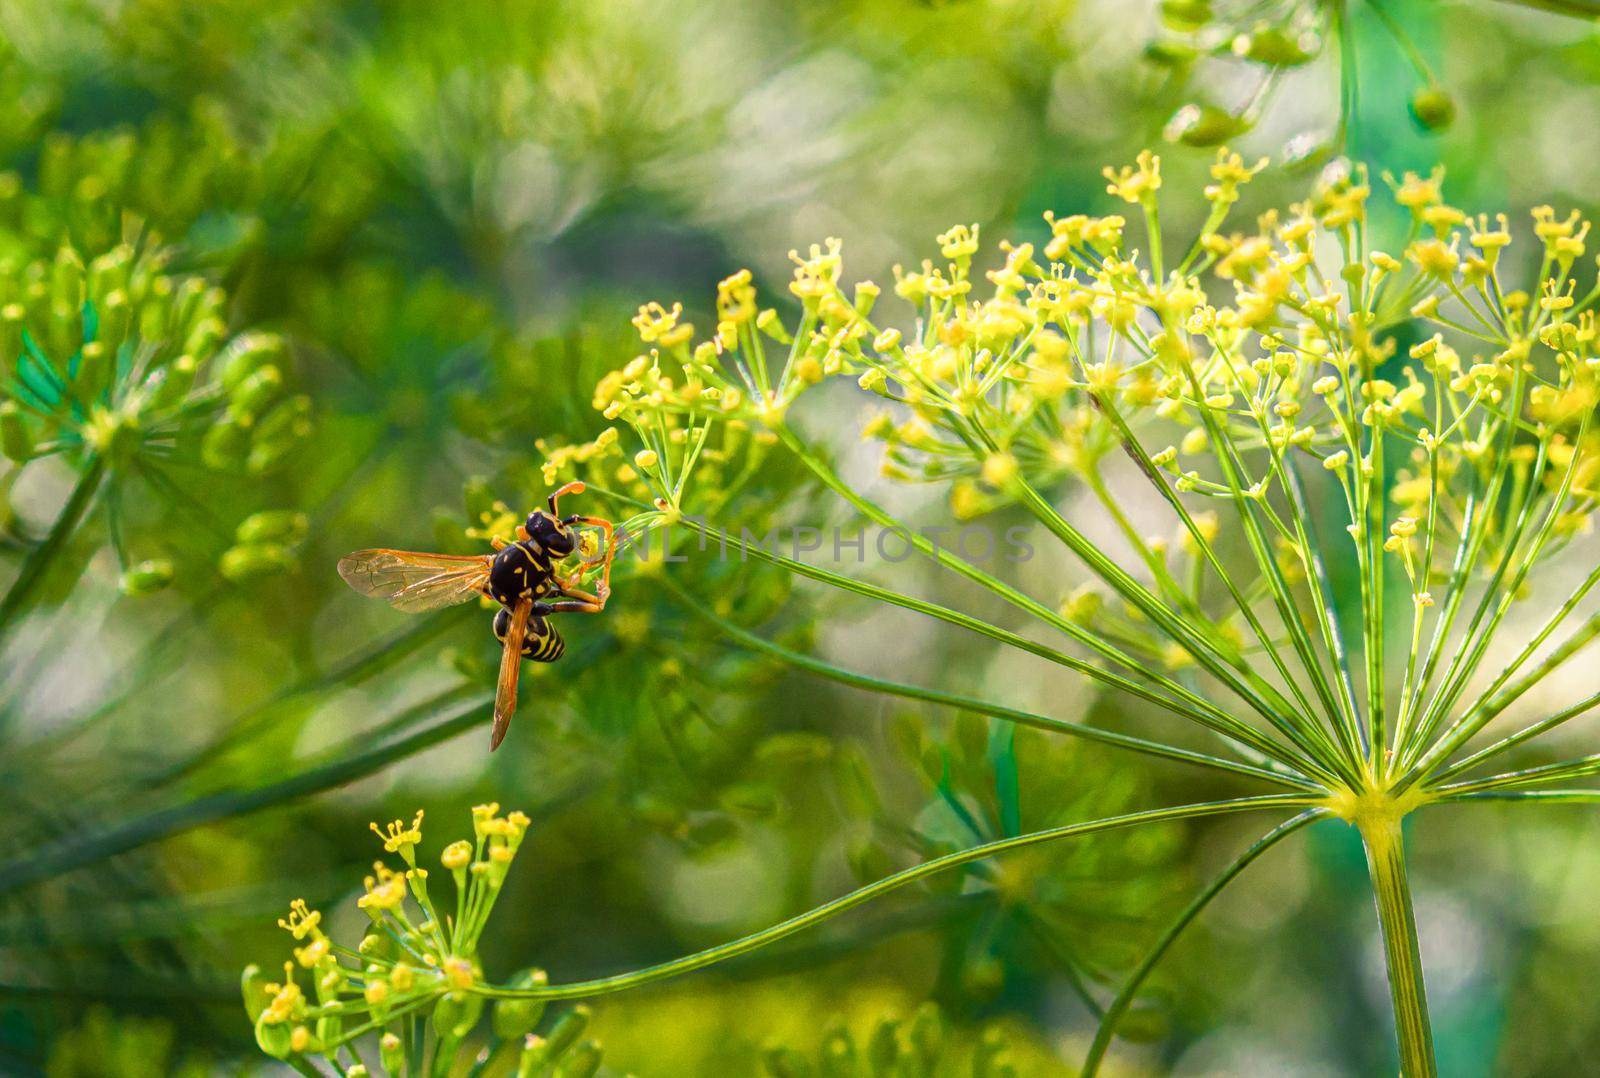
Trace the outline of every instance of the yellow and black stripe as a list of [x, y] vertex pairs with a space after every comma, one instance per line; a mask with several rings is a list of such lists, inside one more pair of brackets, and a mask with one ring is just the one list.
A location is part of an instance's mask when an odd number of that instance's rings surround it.
[[525, 636], [522, 656], [537, 662], [554, 662], [564, 654], [565, 642], [556, 628], [547, 618], [531, 618]]
[[[546, 617], [534, 616], [529, 619], [525, 632], [521, 652], [523, 657], [536, 662], [554, 662], [564, 654], [566, 644], [556, 628]], [[511, 619], [510, 611], [503, 609], [498, 612], [494, 621], [495, 638], [503, 644], [510, 627]]]

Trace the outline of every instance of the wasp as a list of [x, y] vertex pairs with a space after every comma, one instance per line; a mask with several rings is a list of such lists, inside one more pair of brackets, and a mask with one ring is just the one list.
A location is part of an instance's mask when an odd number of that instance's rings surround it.
[[[503, 644], [491, 734], [491, 751], [500, 746], [515, 711], [521, 661], [554, 662], [565, 652], [564, 640], [548, 617], [558, 613], [600, 613], [608, 602], [614, 548], [612, 523], [597, 517], [559, 514], [557, 504], [560, 497], [585, 491], [583, 482], [570, 482], [548, 497], [548, 512], [536, 508], [517, 529], [515, 542], [492, 538], [493, 554], [464, 556], [385, 549], [359, 550], [339, 561], [338, 573], [357, 593], [386, 600], [397, 609], [408, 612], [431, 611], [484, 596], [501, 605], [493, 621], [494, 636]], [[557, 565], [578, 550], [577, 525], [589, 525], [601, 531], [604, 552], [599, 580], [593, 593], [582, 589], [579, 578], [592, 561], [563, 576]]]

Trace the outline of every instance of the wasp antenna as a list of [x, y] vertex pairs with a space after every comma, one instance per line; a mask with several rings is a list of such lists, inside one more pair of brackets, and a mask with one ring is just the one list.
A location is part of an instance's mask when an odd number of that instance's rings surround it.
[[582, 494], [586, 488], [586, 484], [578, 479], [564, 485], [550, 495], [548, 501], [550, 511], [553, 516], [558, 515], [557, 502], [559, 498], [568, 494]]

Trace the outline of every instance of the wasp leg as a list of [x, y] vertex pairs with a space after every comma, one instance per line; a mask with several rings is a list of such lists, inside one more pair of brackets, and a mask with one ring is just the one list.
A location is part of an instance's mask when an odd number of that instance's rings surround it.
[[509, 545], [507, 541], [497, 536], [491, 536], [490, 541], [491, 547], [497, 551], [502, 549]]
[[594, 594], [586, 591], [558, 578], [556, 582], [556, 588], [559, 594], [570, 600], [593, 605], [596, 612], [604, 608], [607, 598], [604, 593]]
[[552, 516], [559, 516], [557, 509], [557, 500], [561, 497], [569, 494], [582, 494], [587, 487], [583, 481], [575, 480], [566, 484], [551, 494], [548, 499], [549, 510]]
[[576, 515], [564, 518], [563, 524], [583, 523], [596, 527], [602, 532], [605, 549], [601, 579], [597, 589], [599, 601], [603, 604], [610, 592], [609, 578], [615, 554], [614, 525], [610, 521], [595, 517]]
[[604, 609], [604, 602], [592, 599], [575, 600], [561, 600], [541, 604], [551, 613], [569, 612], [594, 614], [599, 613]]

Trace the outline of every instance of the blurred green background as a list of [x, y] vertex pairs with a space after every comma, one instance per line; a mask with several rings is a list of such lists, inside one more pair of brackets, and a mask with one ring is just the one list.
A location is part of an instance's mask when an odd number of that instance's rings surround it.
[[[1195, 776], [1021, 733], [1014, 748], [981, 723], [837, 690], [730, 646], [636, 566], [622, 569], [606, 616], [567, 624], [568, 658], [526, 673], [522, 710], [504, 750], [488, 757], [482, 692], [497, 656], [485, 615], [474, 608], [409, 620], [345, 590], [332, 566], [356, 546], [473, 550], [464, 529], [498, 498], [523, 512], [544, 494], [537, 443], [593, 437], [592, 383], [637, 350], [627, 319], [642, 301], [682, 299], [703, 324], [717, 280], [745, 265], [780, 295], [791, 248], [844, 236], [848, 276], [883, 279], [956, 221], [1036, 239], [1040, 214], [1107, 207], [1100, 167], [1160, 145], [1170, 188], [1198, 187], [1212, 154], [1188, 104], [1246, 153], [1298, 158], [1261, 176], [1247, 207], [1301, 198], [1344, 126], [1344, 148], [1379, 172], [1447, 165], [1452, 199], [1469, 210], [1595, 207], [1600, 179], [1600, 43], [1593, 21], [1501, 3], [1149, 3], [1125, 1], [338, 3], [333, 0], [0, 0], [0, 257], [55, 265], [63, 243], [89, 261], [125, 237], [168, 249], [168, 271], [222, 287], [227, 331], [279, 334], [286, 385], [309, 401], [310, 423], [274, 467], [198, 467], [177, 448], [142, 481], [101, 493], [0, 645], [0, 1074], [266, 1073], [237, 1000], [237, 969], [287, 952], [274, 918], [302, 895], [354, 927], [353, 894], [377, 849], [365, 825], [426, 808], [431, 852], [466, 829], [468, 805], [493, 799], [536, 820], [490, 930], [490, 976], [537, 964], [563, 982], [654, 962], [758, 928], [914, 860], [1003, 833], [1185, 799]], [[995, 876], [938, 881], [739, 964], [596, 1004], [609, 1074], [748, 1074], [772, 1042], [814, 1053], [832, 1022], [858, 1032], [931, 998], [964, 1037], [1003, 1027], [1022, 1073], [1062, 1073], [1083, 1056], [1099, 999], [1252, 825], [1224, 821], [1099, 839], [1004, 862]], [[1113, 1056], [1122, 1073], [1355, 1075], [1390, 1071], [1382, 966], [1358, 843], [1331, 823], [1269, 856], [1207, 914], [1153, 979]], [[1592, 900], [1600, 875], [1596, 820], [1579, 807], [1533, 814], [1485, 807], [1418, 821], [1415, 875], [1443, 1073], [1580, 1074], [1600, 1047], [1600, 1019], [1584, 991], [1600, 953]], [[673, 578], [729, 619], [902, 680], [977, 688], [1068, 718], [1104, 707], [1076, 683], [887, 612], [870, 614], [769, 571], [692, 559]], [[2, 573], [23, 575], [74, 484], [70, 457], [6, 465]], [[775, 462], [724, 516], [734, 526], [847, 520], [839, 506]], [[263, 510], [306, 514], [263, 563], [240, 566], [241, 522]], [[1398, 25], [1452, 100], [1454, 123], [1430, 131], [1413, 98], [1430, 87], [1394, 35]], [[144, 559], [171, 561], [172, 587], [128, 597], [118, 578]], [[1055, 603], [1082, 579], [1056, 562], [1026, 567], [1029, 589]], [[1334, 19], [1346, 19], [1356, 81], [1341, 80]]]

